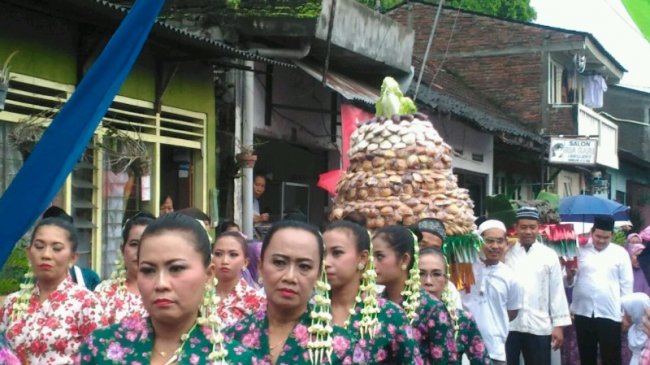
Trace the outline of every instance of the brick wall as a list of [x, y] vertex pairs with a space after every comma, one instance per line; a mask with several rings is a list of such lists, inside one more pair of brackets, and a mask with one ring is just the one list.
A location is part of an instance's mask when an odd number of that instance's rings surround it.
[[[547, 129], [556, 129], [563, 130], [572, 128], [573, 118], [571, 113], [560, 112], [546, 105], [545, 72], [547, 65], [542, 52], [542, 47], [570, 41], [583, 41], [583, 35], [560, 32], [555, 30], [458, 11], [451, 9], [443, 9], [426, 66], [434, 70], [442, 63], [444, 68], [517, 120], [534, 130], [538, 130], [543, 127], [544, 107], [547, 111], [547, 122], [559, 123], [558, 127], [547, 125]], [[413, 55], [415, 59], [423, 59], [437, 6], [417, 3], [411, 3], [412, 23], [416, 33]], [[408, 25], [409, 5], [392, 10], [388, 15], [400, 23]], [[504, 55], [487, 55], [496, 51], [506, 51], [515, 53]], [[459, 55], [463, 52], [472, 52], [472, 55]]]

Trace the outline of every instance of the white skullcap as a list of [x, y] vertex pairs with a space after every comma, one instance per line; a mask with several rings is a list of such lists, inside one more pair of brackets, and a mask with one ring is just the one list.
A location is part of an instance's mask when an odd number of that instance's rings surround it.
[[486, 220], [479, 226], [478, 230], [478, 234], [481, 235], [487, 230], [496, 228], [501, 230], [505, 233], [507, 230], [505, 226], [501, 221], [497, 220]]

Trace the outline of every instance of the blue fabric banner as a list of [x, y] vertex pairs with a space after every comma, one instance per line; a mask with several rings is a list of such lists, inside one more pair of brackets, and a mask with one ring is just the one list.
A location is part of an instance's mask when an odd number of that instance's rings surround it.
[[165, 0], [138, 0], [123, 21], [103, 51], [85, 76], [72, 96], [46, 130], [29, 157], [0, 200], [0, 266], [4, 264], [15, 244], [47, 208], [82, 155], [95, 131], [138, 57]]

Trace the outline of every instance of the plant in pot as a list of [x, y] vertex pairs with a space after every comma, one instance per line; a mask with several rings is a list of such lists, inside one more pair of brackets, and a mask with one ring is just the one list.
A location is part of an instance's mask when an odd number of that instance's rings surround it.
[[10, 68], [11, 70], [10, 63], [12, 59], [19, 51], [13, 51], [7, 58], [2, 66], [0, 70], [0, 111], [4, 109], [10, 81], [11, 77]]
[[240, 168], [253, 168], [257, 160], [257, 156], [253, 146], [245, 146], [241, 145], [240, 148], [240, 152], [235, 156], [238, 164]]

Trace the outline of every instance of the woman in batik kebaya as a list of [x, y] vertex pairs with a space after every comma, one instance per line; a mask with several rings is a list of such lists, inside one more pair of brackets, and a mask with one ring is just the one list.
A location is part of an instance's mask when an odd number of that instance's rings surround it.
[[456, 308], [456, 305], [449, 291], [448, 282], [448, 268], [446, 259], [443, 253], [439, 250], [435, 248], [425, 248], [420, 252], [419, 257], [420, 280], [423, 284], [424, 290], [430, 295], [443, 302], [451, 321], [457, 348], [458, 358], [457, 364], [461, 363], [460, 359], [463, 354], [467, 357], [471, 365], [490, 365], [492, 362], [489, 357], [486, 347], [478, 328], [476, 322], [471, 315], [462, 308]]
[[401, 306], [406, 313], [407, 317], [414, 329], [414, 334], [419, 346], [421, 356], [427, 364], [452, 364], [456, 362], [458, 357], [449, 316], [442, 303], [426, 293], [420, 288], [417, 237], [407, 228], [400, 226], [387, 226], [378, 230], [372, 240], [377, 278], [377, 283], [385, 286], [384, 296], [391, 301]]
[[256, 360], [240, 345], [233, 341], [224, 341], [219, 329], [220, 324], [214, 310], [217, 300], [214, 281], [215, 266], [211, 261], [211, 248], [207, 233], [200, 223], [194, 219], [179, 213], [169, 213], [149, 224], [142, 235], [138, 251], [138, 272], [137, 283], [148, 317], [131, 317], [109, 327], [95, 331], [86, 340], [80, 351], [81, 364], [151, 364], [155, 365], [172, 364], [186, 365], [193, 364], [254, 364]]
[[[7, 297], [0, 312], [0, 333], [5, 333], [7, 342], [23, 364], [40, 365], [72, 364], [84, 338], [97, 328], [107, 324], [99, 299], [84, 287], [74, 284], [69, 276], [68, 271], [77, 258], [78, 237], [75, 228], [68, 222], [54, 217], [41, 220], [34, 229], [27, 252], [35, 283], [23, 284], [21, 290]], [[31, 271], [27, 276], [32, 277]]]
[[240, 232], [225, 232], [218, 236], [213, 246], [213, 261], [215, 265], [218, 282], [216, 289], [220, 301], [217, 307], [217, 312], [224, 326], [233, 324], [240, 319], [261, 309], [265, 308], [265, 297], [258, 293], [256, 289], [249, 286], [242, 277], [242, 273], [248, 265], [248, 251], [246, 241]]
[[94, 290], [102, 302], [105, 312], [110, 324], [117, 323], [128, 317], [135, 316], [141, 317], [147, 314], [143, 305], [137, 283], [138, 266], [137, 255], [139, 245], [142, 234], [148, 224], [154, 221], [155, 217], [149, 213], [143, 212], [138, 212], [133, 216], [126, 220], [122, 232], [123, 241], [120, 247], [122, 258], [118, 262], [115, 274], [110, 279], [103, 282]]
[[[322, 238], [316, 228], [308, 224], [295, 221], [281, 221], [273, 226], [265, 238], [261, 250], [260, 272], [267, 297], [267, 308], [244, 318], [225, 330], [227, 337], [238, 341], [257, 356], [265, 364], [288, 365], [319, 364], [340, 364], [341, 362], [336, 353], [327, 356], [337, 339], [331, 339], [332, 331], [328, 294], [329, 286], [320, 280], [324, 250]], [[314, 303], [309, 303], [315, 288]]]
[[[328, 281], [331, 287], [331, 309], [335, 334], [344, 333], [344, 336], [334, 336], [333, 350], [345, 363], [368, 364], [421, 364], [422, 360], [410, 326], [403, 310], [397, 305], [383, 298], [379, 298], [376, 289], [375, 274], [370, 253], [370, 238], [366, 229], [355, 223], [347, 221], [336, 221], [329, 225], [323, 234], [326, 254], [324, 263]], [[347, 355], [349, 347], [354, 350]]]

